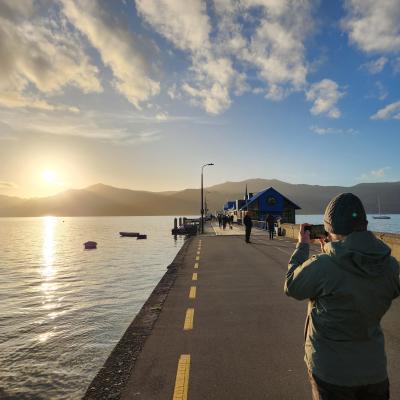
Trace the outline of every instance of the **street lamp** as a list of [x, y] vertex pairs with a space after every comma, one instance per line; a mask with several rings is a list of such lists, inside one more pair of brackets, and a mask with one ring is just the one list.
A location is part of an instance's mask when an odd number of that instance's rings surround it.
[[211, 163], [207, 163], [209, 164], [204, 164], [201, 169], [201, 233], [204, 233], [204, 210], [203, 185], [203, 169], [207, 166], [212, 166], [215, 164]]

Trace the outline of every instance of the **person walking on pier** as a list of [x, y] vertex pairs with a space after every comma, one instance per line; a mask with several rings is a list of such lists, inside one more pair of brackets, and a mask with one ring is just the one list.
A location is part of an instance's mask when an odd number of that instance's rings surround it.
[[269, 239], [272, 240], [273, 240], [274, 236], [275, 220], [274, 216], [271, 214], [269, 214], [266, 219], [266, 223], [269, 234]]
[[252, 225], [252, 222], [251, 217], [247, 214], [246, 214], [243, 221], [245, 226], [245, 239], [246, 243], [250, 243], [250, 237], [253, 223]]
[[328, 235], [327, 239], [320, 239], [322, 254], [309, 258], [310, 234], [305, 228], [308, 224], [300, 225], [299, 241], [290, 260], [284, 288], [286, 294], [298, 300], [309, 299], [305, 331], [305, 361], [308, 368], [313, 400], [337, 400], [341, 399], [366, 400], [389, 400], [389, 385], [384, 344], [384, 337], [380, 324], [381, 319], [390, 307], [392, 300], [400, 295], [399, 264], [391, 254], [391, 249], [366, 228], [368, 223], [363, 205], [358, 197], [350, 193], [343, 193], [332, 199], [325, 210], [324, 225]]

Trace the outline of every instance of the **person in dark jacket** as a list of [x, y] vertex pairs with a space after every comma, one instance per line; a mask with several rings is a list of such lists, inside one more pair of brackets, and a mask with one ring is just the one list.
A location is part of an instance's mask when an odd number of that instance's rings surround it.
[[269, 239], [272, 240], [273, 240], [274, 235], [274, 231], [275, 219], [273, 215], [271, 214], [269, 214], [266, 219], [266, 223], [269, 234]]
[[250, 237], [253, 223], [252, 225], [252, 222], [251, 217], [247, 214], [246, 214], [243, 221], [245, 226], [245, 239], [246, 243], [250, 243]]
[[389, 386], [384, 345], [384, 337], [380, 324], [381, 319], [390, 307], [392, 300], [400, 295], [399, 270], [399, 263], [391, 254], [391, 249], [368, 230], [365, 210], [359, 198], [350, 193], [343, 193], [331, 200], [326, 209], [324, 217], [324, 224], [329, 238], [321, 241], [322, 254], [309, 258], [309, 232], [304, 229], [307, 224], [301, 224], [298, 243], [290, 260], [284, 287], [286, 294], [298, 300], [309, 299], [305, 333], [305, 361], [308, 368], [312, 391], [314, 400], [336, 399], [373, 400], [389, 400]]

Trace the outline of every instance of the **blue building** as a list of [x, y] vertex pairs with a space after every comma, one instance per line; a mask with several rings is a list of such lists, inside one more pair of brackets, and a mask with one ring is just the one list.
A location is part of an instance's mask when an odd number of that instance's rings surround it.
[[223, 208], [225, 212], [232, 211], [235, 209], [236, 205], [236, 201], [227, 201], [224, 205], [224, 207]]
[[255, 220], [264, 221], [268, 214], [272, 214], [277, 219], [281, 219], [281, 223], [295, 223], [295, 210], [301, 209], [300, 207], [271, 187], [256, 194], [248, 200], [246, 204], [239, 210], [243, 211], [247, 211], [251, 218]]

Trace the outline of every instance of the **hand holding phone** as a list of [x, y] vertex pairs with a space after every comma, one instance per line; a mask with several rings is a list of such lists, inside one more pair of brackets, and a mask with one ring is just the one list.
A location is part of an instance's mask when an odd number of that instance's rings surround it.
[[305, 231], [309, 231], [311, 240], [318, 239], [322, 238], [323, 239], [327, 237], [328, 235], [324, 228], [324, 225], [306, 225], [304, 228]]

